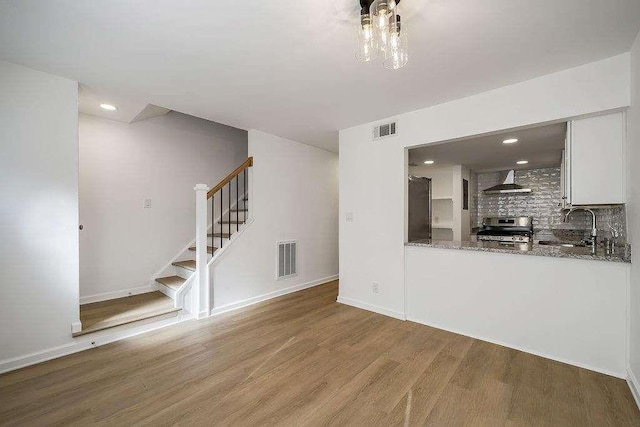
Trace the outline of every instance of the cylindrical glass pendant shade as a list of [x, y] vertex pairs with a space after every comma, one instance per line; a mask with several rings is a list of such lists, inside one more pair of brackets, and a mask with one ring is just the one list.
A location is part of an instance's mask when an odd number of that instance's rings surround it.
[[408, 61], [408, 42], [406, 33], [406, 29], [401, 23], [399, 15], [397, 15], [395, 24], [391, 24], [391, 29], [389, 37], [388, 47], [384, 55], [384, 67], [390, 69], [398, 69], [404, 67]]
[[387, 51], [390, 39], [390, 33], [391, 25], [395, 22], [396, 0], [375, 0], [370, 7], [370, 14], [372, 23], [374, 27], [374, 36], [377, 41], [377, 46], [380, 53], [383, 57]]
[[370, 0], [360, 2], [365, 5], [361, 10], [360, 21], [358, 27], [358, 51], [355, 56], [359, 61], [368, 62], [380, 57], [383, 59], [385, 68], [392, 69], [398, 69], [404, 67], [408, 62], [408, 43], [406, 30], [401, 23], [398, 4], [401, 0]]
[[374, 29], [367, 9], [363, 9], [357, 30], [358, 32], [358, 50], [356, 54], [356, 57], [359, 61], [366, 62], [372, 61], [378, 57], [378, 42], [375, 36]]
[[369, 12], [373, 23], [379, 31], [384, 28], [388, 28], [389, 23], [389, 19], [394, 11], [396, 7], [396, 0], [376, 0], [371, 4]]

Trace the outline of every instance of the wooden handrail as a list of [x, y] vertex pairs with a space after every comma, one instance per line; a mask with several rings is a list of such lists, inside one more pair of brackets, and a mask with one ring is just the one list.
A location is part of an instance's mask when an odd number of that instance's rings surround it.
[[207, 199], [212, 197], [221, 189], [226, 185], [234, 178], [244, 171], [246, 169], [253, 166], [253, 157], [250, 157], [214, 187], [207, 193]]

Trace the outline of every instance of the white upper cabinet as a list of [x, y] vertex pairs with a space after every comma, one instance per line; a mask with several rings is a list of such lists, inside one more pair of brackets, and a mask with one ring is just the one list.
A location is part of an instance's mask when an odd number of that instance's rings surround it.
[[565, 173], [565, 195], [567, 202], [573, 205], [620, 204], [626, 203], [625, 140], [626, 132], [624, 112], [570, 121], [567, 138]]

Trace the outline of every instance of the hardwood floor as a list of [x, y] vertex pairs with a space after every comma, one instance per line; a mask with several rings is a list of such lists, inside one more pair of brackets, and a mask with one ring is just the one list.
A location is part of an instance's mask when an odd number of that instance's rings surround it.
[[395, 425], [478, 425], [495, 426], [544, 425], [567, 426], [640, 425], [640, 414], [625, 381], [488, 343], [409, 322], [404, 322], [336, 303], [337, 281], [215, 318], [184, 323], [0, 376], [0, 425], [174, 425]]
[[73, 335], [77, 336], [143, 320], [171, 314], [177, 315], [179, 309], [175, 309], [173, 300], [160, 292], [156, 291], [127, 297], [87, 304], [80, 305], [80, 317], [82, 324], [82, 332]]

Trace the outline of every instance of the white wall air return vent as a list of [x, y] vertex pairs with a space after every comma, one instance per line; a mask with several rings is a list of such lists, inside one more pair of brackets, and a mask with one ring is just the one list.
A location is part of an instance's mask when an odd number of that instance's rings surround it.
[[297, 241], [277, 242], [277, 279], [281, 279], [297, 275]]
[[397, 135], [397, 122], [393, 122], [380, 125], [373, 128], [373, 141]]

